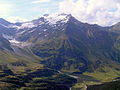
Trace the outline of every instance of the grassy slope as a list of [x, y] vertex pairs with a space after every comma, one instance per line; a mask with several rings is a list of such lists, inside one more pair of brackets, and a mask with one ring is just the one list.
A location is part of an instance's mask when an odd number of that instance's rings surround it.
[[14, 72], [16, 73], [23, 72], [27, 70], [32, 69], [43, 67], [43, 65], [39, 64], [39, 62], [38, 58], [34, 58], [34, 61], [32, 57], [32, 59], [17, 55], [15, 53], [6, 51], [0, 51], [0, 65], [5, 65]]
[[120, 90], [120, 80], [118, 80], [116, 81], [110, 82], [97, 85], [89, 86], [87, 90]]

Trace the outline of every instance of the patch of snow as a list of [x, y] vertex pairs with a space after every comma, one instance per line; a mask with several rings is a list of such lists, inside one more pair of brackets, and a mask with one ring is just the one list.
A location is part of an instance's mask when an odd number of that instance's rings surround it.
[[25, 30], [22, 31], [17, 34], [22, 34], [27, 31]]
[[44, 16], [44, 17], [48, 22], [50, 25], [56, 24], [56, 23], [60, 21], [60, 22], [65, 23], [67, 22], [69, 18], [67, 16], [69, 15], [65, 14], [58, 14], [54, 13], [56, 14], [51, 14], [47, 16]]
[[8, 41], [11, 43], [18, 44], [22, 42], [20, 42], [14, 39]]
[[9, 24], [9, 28], [16, 28], [18, 31], [20, 28], [20, 26], [14, 25], [11, 24], [10, 26]]
[[23, 23], [20, 27], [19, 29], [30, 28], [36, 27], [36, 25], [35, 25], [31, 22], [25, 22], [27, 23]]
[[5, 35], [7, 34], [2, 34], [2, 35], [5, 39], [9, 40], [13, 39], [13, 36]]
[[31, 43], [23, 42], [18, 41], [14, 39], [8, 41], [12, 44], [10, 45], [19, 46], [17, 47], [23, 48], [23, 47], [31, 45]]
[[24, 22], [26, 23], [22, 23], [21, 26], [13, 25], [9, 25], [10, 28], [16, 28], [17, 30], [27, 28], [32, 28], [38, 26], [33, 24], [35, 23], [31, 22]]
[[35, 29], [32, 30], [27, 33], [31, 33], [35, 31]]
[[47, 31], [47, 29], [42, 30], [45, 31]]
[[39, 25], [41, 25], [45, 23], [46, 22], [39, 21]]

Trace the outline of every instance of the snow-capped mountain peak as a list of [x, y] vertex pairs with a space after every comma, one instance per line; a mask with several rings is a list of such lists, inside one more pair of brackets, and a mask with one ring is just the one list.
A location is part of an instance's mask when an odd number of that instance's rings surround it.
[[69, 19], [69, 15], [67, 14], [58, 14], [54, 13], [56, 14], [45, 15], [43, 16], [46, 21], [51, 25], [55, 24], [59, 22], [66, 23]]
[[20, 24], [22, 25], [17, 26], [19, 25], [13, 24], [9, 26], [12, 28], [17, 28], [19, 31], [19, 29], [23, 29], [27, 28], [28, 29], [39, 26], [40, 25], [45, 24], [54, 25], [60, 23], [58, 22], [63, 23], [67, 23], [70, 17], [70, 15], [68, 14], [61, 14], [55, 13], [53, 14], [46, 14], [37, 19], [36, 19], [32, 21], [24, 22]]
[[22, 29], [29, 28], [27, 29], [32, 28], [38, 26], [36, 25], [31, 21], [29, 22], [25, 22], [18, 26], [19, 25], [14, 24], [9, 26], [11, 28], [16, 28], [17, 30]]

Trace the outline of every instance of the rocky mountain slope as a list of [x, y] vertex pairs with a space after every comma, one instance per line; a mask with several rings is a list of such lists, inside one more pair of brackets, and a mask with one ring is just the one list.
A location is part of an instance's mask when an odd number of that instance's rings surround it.
[[[19, 67], [18, 70], [22, 68], [25, 72], [26, 71], [31, 67], [35, 67], [33, 66], [48, 68], [56, 70], [59, 70], [65, 73], [74, 74], [78, 74], [87, 75], [93, 77], [98, 80], [111, 80], [116, 77], [119, 77], [120, 73], [120, 68], [119, 70], [120, 64], [120, 23], [118, 23], [112, 26], [108, 27], [102, 27], [98, 25], [94, 24], [83, 23], [74, 18], [72, 15], [64, 14], [55, 14], [47, 15], [48, 14], [44, 15], [38, 19], [26, 22], [20, 23], [11, 23], [3, 19], [0, 19], [0, 64], [3, 64], [8, 66], [13, 72], [15, 68]], [[100, 74], [104, 76], [105, 76], [106, 73], [106, 77], [102, 78], [99, 77]], [[17, 67], [12, 67], [15, 66]]]
[[11, 45], [16, 46], [20, 48], [29, 48], [32, 54], [39, 56], [42, 60], [42, 63], [46, 66], [53, 69], [64, 70], [70, 71], [73, 72], [79, 72], [81, 73], [87, 71], [93, 71], [98, 68], [104, 66], [118, 68], [116, 67], [120, 65], [111, 65], [111, 63], [118, 64], [120, 61], [119, 62], [120, 57], [119, 44], [119, 23], [113, 26], [109, 27], [103, 27], [96, 25], [92, 25], [85, 23], [83, 23], [75, 19], [72, 15], [62, 14], [57, 14], [47, 15], [47, 14], [42, 17], [38, 19], [31, 21], [19, 24], [16, 24], [10, 23], [2, 19], [1, 22], [1, 30], [0, 30], [3, 37], [7, 39]]

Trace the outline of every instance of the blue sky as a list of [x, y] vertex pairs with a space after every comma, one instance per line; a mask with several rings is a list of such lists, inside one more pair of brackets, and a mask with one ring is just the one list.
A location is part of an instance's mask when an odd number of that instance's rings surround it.
[[[59, 6], [59, 2], [63, 1], [61, 0], [0, 0], [0, 7], [1, 5], [2, 3], [2, 8], [1, 6], [0, 9], [4, 9], [4, 11], [0, 13], [2, 18], [5, 18], [9, 16], [13, 17], [17, 17], [15, 16], [27, 19], [32, 19], [36, 17], [36, 18], [40, 16], [41, 15], [48, 13], [52, 13], [57, 12], [59, 7], [57, 6]], [[36, 2], [35, 4], [35, 1], [43, 1], [41, 2]]]
[[14, 22], [26, 21], [35, 19], [39, 17], [44, 14], [57, 13], [57, 12], [62, 13], [71, 13], [74, 17], [83, 22], [85, 22], [93, 24], [98, 24], [104, 26], [112, 25], [118, 22], [120, 22], [120, 0], [0, 0], [0, 18], [4, 18], [9, 21]]

